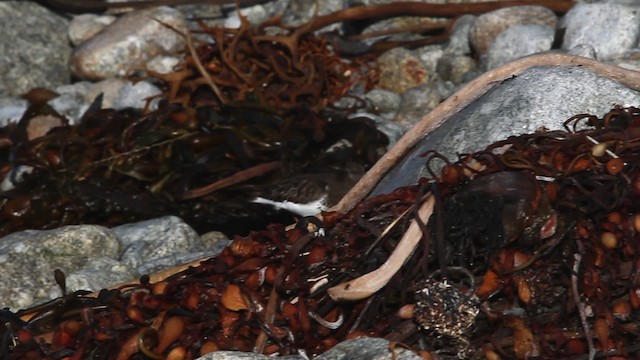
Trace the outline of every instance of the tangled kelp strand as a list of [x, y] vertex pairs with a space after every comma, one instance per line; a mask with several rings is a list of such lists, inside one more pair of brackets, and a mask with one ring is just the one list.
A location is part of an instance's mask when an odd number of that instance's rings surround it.
[[[373, 58], [365, 56], [347, 59], [335, 54], [324, 37], [316, 36], [306, 29], [311, 23], [306, 24], [291, 32], [276, 20], [269, 20], [255, 29], [242, 15], [240, 27], [236, 29], [207, 26], [204, 22], [200, 22], [201, 29], [193, 32], [212, 38], [208, 44], [186, 33], [190, 55], [175, 72], [168, 74], [153, 74], [169, 83], [168, 91], [160, 96], [171, 102], [194, 106], [206, 104], [218, 107], [228, 103], [251, 100], [267, 106], [278, 108], [310, 107], [315, 110], [323, 109], [344, 96], [360, 82], [365, 89], [370, 89], [377, 80], [377, 67]], [[284, 34], [273, 35], [266, 31], [266, 27], [278, 27]]]

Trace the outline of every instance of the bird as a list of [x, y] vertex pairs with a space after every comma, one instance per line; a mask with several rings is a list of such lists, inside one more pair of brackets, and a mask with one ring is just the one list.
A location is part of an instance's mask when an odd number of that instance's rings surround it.
[[[314, 216], [336, 204], [364, 173], [366, 167], [352, 160], [340, 165], [315, 166], [312, 168], [299, 168], [295, 171], [291, 170], [282, 171], [260, 183], [246, 184], [228, 188], [224, 195], [216, 198], [205, 206], [197, 206], [196, 216], [190, 218], [195, 229], [200, 232], [219, 231], [228, 236], [245, 236], [255, 230], [266, 229], [269, 224], [289, 225], [304, 217]], [[195, 214], [188, 206], [189, 214]]]
[[253, 197], [250, 201], [254, 203], [268, 205], [274, 208], [287, 211], [296, 215], [304, 217], [316, 215], [321, 212], [336, 204], [364, 173], [364, 166], [354, 161], [348, 161], [339, 167], [335, 165], [327, 168], [322, 172], [309, 172], [280, 177], [276, 180], [257, 187], [253, 193]]

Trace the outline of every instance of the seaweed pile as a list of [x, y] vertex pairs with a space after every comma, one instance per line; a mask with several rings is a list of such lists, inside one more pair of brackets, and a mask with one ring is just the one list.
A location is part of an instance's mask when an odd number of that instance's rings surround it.
[[[282, 115], [277, 115], [259, 108], [233, 106], [220, 109], [201, 108], [192, 116], [185, 116], [185, 108], [169, 104], [151, 113], [141, 114], [128, 110], [97, 109], [87, 112], [79, 125], [57, 127], [45, 135], [23, 143], [10, 137], [11, 146], [4, 147], [2, 163], [5, 176], [12, 176], [12, 170], [29, 165], [33, 170], [16, 183], [14, 188], [0, 193], [0, 235], [28, 228], [53, 228], [68, 224], [93, 223], [109, 226], [171, 214], [181, 217], [200, 232], [217, 230], [232, 234], [263, 227], [272, 222], [292, 222], [292, 215], [278, 212], [266, 205], [248, 203], [248, 189], [296, 174], [344, 170], [344, 165], [352, 159], [366, 166], [373, 163], [385, 148], [386, 138], [366, 119], [351, 119], [335, 116], [330, 120], [310, 111], [292, 110]], [[351, 144], [335, 151], [328, 151], [330, 147], [341, 141]], [[20, 122], [12, 134], [19, 134]]]
[[[349, 164], [356, 162], [365, 170], [384, 153], [388, 140], [368, 119], [351, 116], [356, 107], [338, 108], [332, 106], [337, 100], [358, 89], [367, 90], [376, 80], [376, 63], [365, 57], [346, 59], [335, 54], [324, 38], [299, 30], [279, 35], [268, 35], [263, 27], [253, 30], [244, 17], [240, 29], [209, 28], [203, 23], [199, 34], [208, 40], [186, 34], [190, 51], [184, 62], [169, 75], [155, 74], [164, 80], [165, 91], [153, 99], [160, 102], [156, 111], [102, 109], [100, 97], [81, 118], [79, 124], [73, 126], [42, 102], [48, 98], [36, 99], [19, 123], [1, 130], [0, 175], [13, 180], [13, 188], [0, 192], [0, 236], [28, 228], [48, 229], [70, 224], [91, 223], [109, 226], [170, 214], [179, 216], [201, 233], [216, 230], [230, 234], [245, 234], [252, 229], [261, 229], [271, 223], [292, 223], [295, 219], [292, 214], [261, 204], [251, 203], [249, 194], [256, 193], [259, 187], [298, 175], [326, 173], [337, 174], [346, 185], [358, 179], [349, 179]], [[47, 115], [59, 124], [42, 136], [35, 136], [32, 129]]]
[[[433, 151], [425, 154], [428, 169], [443, 160], [444, 167], [416, 185], [363, 201], [346, 214], [323, 213], [323, 219], [305, 218], [288, 230], [278, 224], [235, 240], [218, 256], [153, 284], [144, 276], [138, 285], [127, 285], [91, 296], [77, 292], [32, 309], [3, 314], [3, 354], [9, 358], [57, 359], [68, 357], [117, 358], [122, 359], [153, 358], [190, 359], [211, 351], [227, 349], [286, 355], [303, 351], [312, 358], [345, 339], [366, 336], [383, 337], [426, 356], [480, 358], [548, 359], [609, 357], [634, 359], [639, 355], [640, 307], [640, 166], [640, 108], [616, 108], [602, 118], [582, 114], [565, 121], [566, 131], [545, 131], [505, 139], [475, 153], [462, 155], [453, 163]], [[412, 226], [420, 229], [415, 250], [402, 260], [404, 264], [378, 292], [351, 297], [339, 293], [359, 290], [346, 287], [379, 267], [397, 252]], [[416, 215], [427, 203], [434, 210], [428, 221]]]

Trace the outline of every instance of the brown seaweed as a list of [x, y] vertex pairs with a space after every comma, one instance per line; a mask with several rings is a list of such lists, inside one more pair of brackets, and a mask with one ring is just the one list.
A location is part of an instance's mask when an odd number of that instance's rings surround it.
[[[576, 116], [566, 126], [587, 119], [585, 131], [543, 131], [502, 140], [479, 152], [464, 155], [419, 184], [361, 202], [348, 214], [324, 213], [322, 222], [306, 218], [288, 231], [279, 225], [238, 238], [221, 255], [153, 284], [142, 278], [141, 283], [103, 292], [95, 299], [71, 293], [60, 301], [74, 306], [53, 306], [17, 312], [30, 324], [11, 320], [13, 313], [3, 315], [11, 324], [4, 330], [9, 357], [55, 358], [64, 355], [130, 358], [138, 353], [160, 357], [175, 352], [187, 360], [212, 350], [223, 349], [289, 354], [304, 350], [311, 358], [345, 339], [363, 336], [381, 336], [432, 356], [448, 356], [558, 359], [595, 356], [634, 358], [638, 356], [638, 234], [640, 230], [638, 148], [640, 109], [616, 108], [604, 117]], [[424, 230], [420, 245], [384, 289], [363, 300], [335, 302], [325, 290], [376, 269], [388, 258], [425, 196], [436, 197], [435, 215]], [[477, 217], [460, 218], [454, 227], [442, 222], [441, 211], [451, 216], [473, 213], [455, 202], [478, 197], [467, 205], [481, 210], [480, 203], [494, 202], [490, 211], [498, 215], [483, 222]], [[475, 237], [467, 238], [479, 226], [485, 228]], [[528, 216], [512, 211], [513, 207], [523, 209]], [[609, 164], [621, 160], [621, 167]], [[168, 336], [171, 327], [177, 335]]]

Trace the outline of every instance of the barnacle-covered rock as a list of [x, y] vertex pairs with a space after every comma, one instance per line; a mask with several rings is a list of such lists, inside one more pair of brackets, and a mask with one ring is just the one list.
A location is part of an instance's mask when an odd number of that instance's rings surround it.
[[458, 338], [462, 337], [474, 325], [476, 317], [479, 311], [477, 298], [474, 294], [466, 295], [459, 289], [445, 281], [441, 281], [433, 279], [425, 279], [416, 285], [416, 289], [415, 298], [416, 302], [415, 313], [416, 321], [424, 328], [428, 330], [433, 330], [440, 334]]

